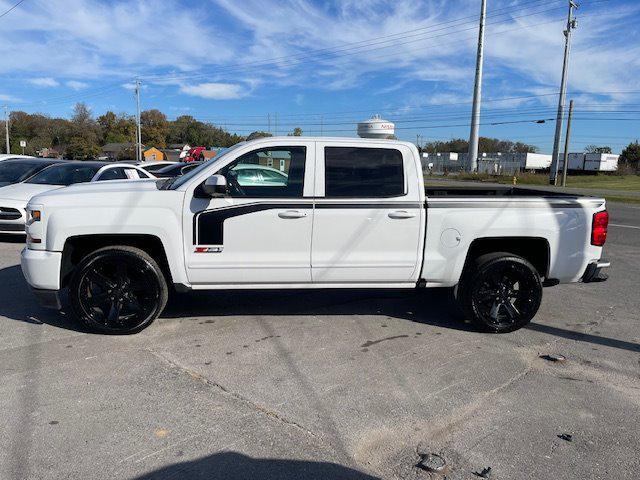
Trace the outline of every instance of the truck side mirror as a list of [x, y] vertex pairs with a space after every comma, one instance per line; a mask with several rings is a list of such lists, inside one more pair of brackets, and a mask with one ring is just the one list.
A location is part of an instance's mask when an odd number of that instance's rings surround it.
[[225, 196], [228, 192], [228, 185], [225, 176], [218, 174], [214, 174], [207, 178], [202, 186], [204, 193], [212, 198]]

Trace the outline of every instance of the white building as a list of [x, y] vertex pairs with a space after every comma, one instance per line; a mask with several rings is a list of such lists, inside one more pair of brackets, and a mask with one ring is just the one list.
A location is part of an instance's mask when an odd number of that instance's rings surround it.
[[[535, 153], [500, 153], [502, 152], [486, 153], [479, 154], [479, 161], [483, 161], [508, 166], [510, 170], [515, 166], [524, 171], [529, 170], [544, 170], [550, 168], [552, 156], [551, 155]], [[460, 154], [461, 159], [463, 163], [467, 161], [468, 154]]]
[[[569, 153], [568, 160], [569, 171], [603, 172], [612, 172], [617, 171], [618, 167], [619, 155], [599, 153]], [[559, 170], [564, 169], [564, 158], [561, 154], [561, 158], [559, 162]]]
[[454, 152], [443, 152], [441, 153], [422, 153], [422, 163], [423, 169], [431, 170], [434, 169], [440, 170], [444, 169], [451, 170], [459, 170], [465, 167], [462, 160], [460, 160], [461, 155]]

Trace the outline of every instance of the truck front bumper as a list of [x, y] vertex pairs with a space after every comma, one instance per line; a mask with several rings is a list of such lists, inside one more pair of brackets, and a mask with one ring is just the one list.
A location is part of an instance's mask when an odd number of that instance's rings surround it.
[[62, 258], [62, 252], [53, 252], [42, 250], [34, 250], [27, 248], [23, 248], [21, 255], [21, 265], [24, 276], [29, 285], [36, 289], [45, 290], [60, 290], [60, 277]]
[[606, 268], [610, 267], [610, 262], [606, 260], [601, 259], [588, 265], [582, 278], [583, 283], [601, 282], [607, 280], [608, 276], [602, 272]]
[[36, 296], [44, 306], [56, 308], [59, 308], [59, 302], [57, 293], [60, 289], [60, 277], [62, 257], [62, 252], [53, 252], [24, 248], [21, 254], [21, 265], [23, 274], [27, 282], [33, 289]]

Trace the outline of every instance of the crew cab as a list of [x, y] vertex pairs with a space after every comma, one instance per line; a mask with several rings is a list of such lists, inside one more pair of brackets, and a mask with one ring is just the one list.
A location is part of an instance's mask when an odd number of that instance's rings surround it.
[[[72, 308], [79, 319], [98, 331], [116, 333], [135, 332], [147, 326], [164, 311], [170, 285], [178, 291], [221, 289], [393, 288], [453, 287], [465, 314], [481, 328], [495, 333], [519, 329], [533, 318], [541, 303], [543, 285], [598, 280], [608, 263], [601, 259], [607, 231], [608, 216], [603, 199], [514, 188], [425, 188], [419, 153], [414, 145], [402, 141], [345, 138], [269, 137], [238, 144], [183, 176], [167, 179], [81, 184], [35, 196], [28, 204], [27, 245], [22, 254], [22, 271], [44, 305], [61, 309], [59, 293], [67, 287]], [[252, 166], [279, 169], [281, 180], [260, 182], [260, 175], [247, 181], [241, 172]]]

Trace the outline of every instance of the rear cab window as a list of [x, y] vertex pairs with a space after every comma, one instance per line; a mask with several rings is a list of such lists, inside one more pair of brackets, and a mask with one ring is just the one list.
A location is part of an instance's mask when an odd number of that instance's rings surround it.
[[326, 146], [324, 150], [325, 188], [325, 198], [388, 198], [404, 196], [406, 194], [403, 156], [400, 150], [392, 148], [382, 148]]

